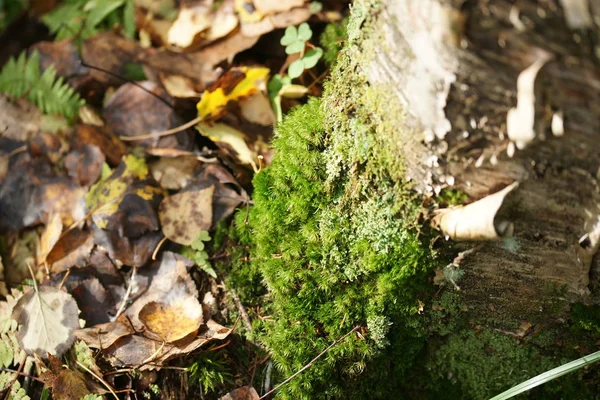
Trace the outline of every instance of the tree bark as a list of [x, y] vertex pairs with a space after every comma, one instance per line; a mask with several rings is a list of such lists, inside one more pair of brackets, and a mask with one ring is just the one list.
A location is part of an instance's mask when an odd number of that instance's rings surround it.
[[[405, 129], [416, 129], [420, 136], [406, 156], [408, 176], [426, 196], [436, 195], [440, 189], [458, 189], [468, 196], [468, 203], [484, 198], [516, 182], [518, 186], [502, 204], [501, 215], [514, 225], [513, 239], [486, 240], [480, 248], [465, 257], [461, 264], [465, 274], [459, 285], [474, 318], [496, 316], [493, 320], [518, 319], [535, 325], [560, 320], [569, 307], [559, 307], [562, 312], [548, 314], [550, 306], [576, 301], [599, 302], [595, 292], [600, 266], [597, 252], [600, 232], [600, 98], [600, 71], [598, 67], [597, 26], [591, 21], [598, 21], [600, 7], [591, 7], [584, 1], [499, 1], [389, 0], [380, 9], [375, 56], [365, 67], [370, 85], [385, 84], [401, 101], [410, 115]], [[507, 125], [509, 110], [529, 107], [534, 113], [529, 127], [527, 111], [512, 127]], [[520, 74], [534, 64], [542, 69], [530, 79], [534, 96], [528, 100], [526, 78]], [[467, 241], [457, 244], [458, 251], [474, 248], [478, 243]], [[579, 12], [579, 20], [570, 15]]]

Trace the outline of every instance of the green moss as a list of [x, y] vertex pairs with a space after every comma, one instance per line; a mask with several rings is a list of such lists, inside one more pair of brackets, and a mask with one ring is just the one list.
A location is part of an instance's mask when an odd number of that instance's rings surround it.
[[340, 23], [334, 23], [328, 24], [320, 37], [320, 43], [324, 50], [323, 58], [327, 64], [331, 66], [334, 65], [347, 37], [347, 31], [346, 31], [348, 20], [347, 18]]
[[573, 304], [571, 311], [572, 329], [576, 332], [588, 332], [595, 335], [600, 335], [600, 307], [596, 305], [592, 305], [588, 306], [581, 303]]

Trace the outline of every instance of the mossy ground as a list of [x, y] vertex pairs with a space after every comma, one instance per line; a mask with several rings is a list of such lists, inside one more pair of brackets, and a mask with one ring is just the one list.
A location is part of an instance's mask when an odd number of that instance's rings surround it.
[[[362, 69], [369, 56], [367, 41], [377, 10], [377, 2], [356, 2], [347, 27], [344, 49], [331, 58], [336, 64], [323, 96], [293, 110], [278, 127], [273, 146], [276, 152], [272, 165], [258, 173], [254, 180], [254, 207], [238, 212], [234, 230], [228, 233], [239, 242], [228, 266], [228, 284], [237, 290], [246, 306], [262, 305], [261, 313], [271, 318], [255, 320], [254, 331], [247, 336], [264, 344], [275, 362], [274, 381], [280, 381], [296, 372], [329, 345], [357, 325], [362, 329], [329, 351], [312, 366], [277, 392], [278, 398], [303, 399], [355, 398], [360, 399], [414, 398], [483, 399], [577, 356], [554, 346], [558, 339], [538, 334], [533, 338], [520, 341], [487, 327], [476, 328], [458, 294], [449, 290], [440, 292], [431, 284], [434, 268], [449, 263], [432, 249], [430, 236], [421, 227], [419, 202], [404, 179], [404, 161], [402, 157], [418, 135], [398, 130], [403, 120], [401, 107], [387, 89], [367, 85]], [[536, 398], [554, 398], [557, 393], [569, 392], [578, 398], [594, 398], [588, 386], [578, 385], [583, 373], [568, 377], [535, 393]], [[329, 36], [338, 40], [340, 30], [330, 30]]]

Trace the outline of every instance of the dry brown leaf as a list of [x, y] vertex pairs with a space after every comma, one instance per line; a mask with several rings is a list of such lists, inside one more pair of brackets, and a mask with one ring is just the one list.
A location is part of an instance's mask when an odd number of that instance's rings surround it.
[[261, 20], [250, 22], [244, 22], [242, 19], [241, 28], [242, 35], [253, 37], [254, 36], [260, 36], [277, 29], [285, 28], [289, 26], [295, 26], [307, 21], [311, 15], [311, 11], [306, 7], [301, 8], [295, 8], [288, 11], [275, 14]]
[[38, 133], [41, 125], [42, 115], [38, 108], [24, 100], [20, 99], [13, 99], [9, 100], [5, 94], [0, 94], [0, 125], [3, 130], [2, 137], [23, 142], [27, 141]]
[[175, 190], [181, 189], [190, 183], [200, 168], [201, 162], [193, 155], [184, 155], [186, 156], [174, 157], [162, 157], [149, 165], [151, 174], [154, 178], [164, 189]]
[[219, 400], [259, 400], [260, 397], [254, 388], [250, 386], [245, 386], [238, 388], [221, 397]]
[[73, 147], [78, 147], [88, 145], [96, 145], [106, 157], [106, 162], [112, 167], [114, 167], [120, 163], [123, 155], [126, 153], [126, 146], [118, 138], [115, 134], [105, 127], [101, 127], [90, 125], [80, 124], [76, 126], [74, 134], [74, 142]]
[[40, 237], [40, 243], [39, 250], [37, 256], [37, 262], [39, 266], [45, 263], [49, 254], [55, 245], [58, 241], [62, 232], [63, 225], [59, 214], [53, 214], [49, 219], [49, 221], [45, 228]]
[[228, 35], [235, 30], [239, 23], [239, 19], [235, 12], [234, 8], [233, 1], [224, 1], [213, 16], [211, 25], [204, 39], [211, 42], [215, 40], [220, 39]]
[[81, 186], [87, 187], [94, 183], [100, 178], [103, 165], [105, 161], [105, 157], [99, 147], [89, 144], [84, 144], [84, 145], [74, 150], [67, 155], [64, 160], [64, 164], [68, 174], [76, 182]]
[[158, 213], [163, 233], [170, 240], [176, 243], [185, 245], [189, 245], [197, 238], [201, 231], [205, 231], [209, 230], [212, 224], [213, 211], [212, 206], [214, 186], [195, 191], [185, 191], [165, 198], [160, 204]]
[[179, 98], [199, 98], [201, 95], [201, 93], [195, 91], [193, 85], [190, 80], [185, 77], [178, 75], [169, 75], [163, 77], [161, 73], [161, 82], [165, 89], [169, 94], [171, 96]]
[[80, 329], [75, 332], [77, 339], [84, 341], [89, 347], [99, 349], [106, 349], [114, 344], [119, 339], [131, 335], [135, 332], [131, 324], [123, 314], [117, 320], [110, 322], [83, 329]]
[[49, 354], [59, 357], [70, 348], [75, 338], [74, 331], [79, 328], [78, 309], [75, 300], [67, 293], [52, 287], [45, 286], [31, 290], [19, 299], [13, 310], [13, 317], [19, 325], [17, 337], [21, 348], [30, 354], [36, 354], [43, 358], [47, 358]]
[[304, 6], [306, 0], [253, 0], [255, 8], [264, 14], [271, 14], [285, 12], [291, 10], [292, 8]]
[[153, 301], [145, 304], [140, 311], [139, 318], [146, 328], [157, 335], [162, 340], [169, 343], [179, 340], [198, 330], [199, 326], [203, 323], [203, 318], [202, 307], [196, 298], [176, 287], [174, 287], [168, 297], [160, 302]]
[[57, 241], [47, 256], [46, 260], [52, 273], [60, 273], [72, 267], [85, 265], [88, 260], [94, 244], [94, 239], [89, 230], [85, 230], [73, 229], [67, 233]]
[[211, 4], [206, 3], [204, 4], [201, 3], [193, 7], [183, 7], [181, 8], [177, 18], [171, 26], [168, 33], [168, 38], [169, 44], [183, 48], [186, 48], [192, 45], [196, 36], [205, 31], [211, 26], [212, 19], [211, 16]]
[[239, 100], [239, 104], [242, 116], [250, 122], [266, 126], [273, 126], [276, 120], [270, 100], [266, 94], [262, 91], [253, 94], [247, 98]]
[[88, 379], [79, 371], [61, 367], [63, 366], [60, 358], [50, 356], [50, 369], [40, 374], [40, 379], [44, 382], [45, 386], [51, 389], [53, 398], [59, 400], [79, 400], [92, 393], [105, 393], [106, 391], [99, 388], [95, 382]]
[[260, 35], [245, 35], [239, 30], [237, 30], [224, 38], [219, 40], [204, 48], [196, 53], [189, 55], [199, 62], [203, 62], [212, 67], [215, 66], [225, 60], [229, 63], [231, 63], [237, 54], [254, 46], [260, 38]]

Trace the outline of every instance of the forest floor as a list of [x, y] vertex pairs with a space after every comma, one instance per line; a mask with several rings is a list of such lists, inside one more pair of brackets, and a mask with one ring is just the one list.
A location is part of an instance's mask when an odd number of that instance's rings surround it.
[[[271, 163], [274, 127], [290, 109], [319, 94], [342, 38], [337, 36], [348, 5], [333, 1], [194, 1], [72, 0], [61, 2], [4, 2], [0, 11], [0, 203], [1, 304], [0, 387], [6, 398], [212, 398], [257, 398], [274, 387], [275, 373], [268, 351], [251, 337], [253, 320], [268, 320], [259, 307], [266, 290], [260, 280], [244, 283], [242, 297], [255, 296], [249, 307], [228, 284], [227, 265], [248, 258], [243, 247], [231, 241], [229, 231], [235, 212], [243, 225], [253, 201], [253, 176]], [[320, 39], [329, 23], [327, 45], [321, 48]]]

